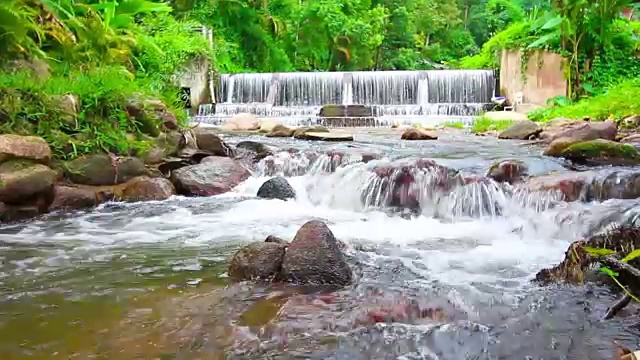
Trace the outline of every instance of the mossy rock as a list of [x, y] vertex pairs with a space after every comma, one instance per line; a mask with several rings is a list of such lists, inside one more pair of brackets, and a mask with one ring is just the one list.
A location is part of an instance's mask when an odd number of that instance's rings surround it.
[[99, 186], [114, 185], [126, 182], [138, 176], [146, 175], [147, 173], [144, 164], [139, 158], [129, 157], [114, 159], [105, 154], [95, 154], [97, 155], [84, 156], [71, 161], [65, 164], [65, 175], [73, 182], [79, 184]]
[[34, 161], [29, 159], [13, 159], [0, 164], [0, 174], [5, 173], [9, 173], [18, 171], [26, 169], [33, 166], [38, 163]]
[[23, 203], [37, 194], [49, 191], [53, 192], [53, 187], [56, 177], [56, 172], [44, 165], [30, 163], [26, 160], [14, 160], [4, 163], [0, 172], [0, 201], [5, 203], [18, 204]]
[[581, 142], [571, 145], [562, 151], [560, 156], [569, 160], [580, 163], [604, 164], [615, 165], [633, 165], [640, 164], [640, 154], [634, 146], [607, 140], [598, 139], [596, 140]]

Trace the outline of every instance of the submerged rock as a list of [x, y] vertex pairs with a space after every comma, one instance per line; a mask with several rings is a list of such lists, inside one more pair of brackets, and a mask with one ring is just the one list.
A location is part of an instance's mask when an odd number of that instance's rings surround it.
[[225, 157], [210, 156], [203, 159], [200, 164], [187, 166], [173, 171], [170, 178], [179, 194], [190, 196], [212, 196], [227, 192], [250, 176], [250, 172], [237, 161], [233, 159]]
[[287, 281], [305, 284], [326, 284], [344, 286], [350, 284], [353, 276], [350, 267], [346, 262], [334, 235], [324, 221], [314, 220], [306, 223], [299, 229], [293, 240], [288, 246], [282, 264], [282, 278]]
[[404, 131], [401, 136], [402, 140], [438, 140], [438, 134], [432, 131], [430, 131], [420, 128], [411, 128]]
[[309, 131], [297, 136], [296, 139], [309, 140], [330, 141], [334, 142], [349, 141], [353, 141], [353, 135], [351, 134], [340, 132], [332, 132], [334, 131], [326, 132], [315, 132]]
[[48, 144], [43, 138], [34, 136], [23, 136], [11, 134], [0, 135], [0, 163], [15, 158], [29, 159], [42, 164], [48, 164], [51, 158], [51, 150]]
[[285, 245], [273, 242], [263, 242], [261, 243], [255, 243], [242, 247], [233, 257], [230, 263], [228, 271], [229, 275], [232, 279], [237, 281], [250, 280], [271, 280], [277, 277], [281, 270], [284, 254], [285, 256]]
[[324, 126], [311, 126], [307, 127], [303, 127], [297, 128], [294, 130], [293, 137], [299, 139], [305, 138], [304, 137], [305, 133], [310, 132], [319, 133], [321, 132], [326, 133], [330, 132], [328, 128]]
[[[365, 206], [384, 207], [389, 207], [402, 210], [407, 209], [416, 215], [421, 212], [419, 200], [421, 191], [432, 192], [448, 192], [456, 186], [462, 184], [462, 179], [458, 176], [457, 171], [438, 164], [431, 160], [425, 159], [421, 159], [410, 162], [401, 162], [377, 166], [372, 169], [377, 178], [367, 183], [361, 197]], [[424, 181], [426, 184], [416, 184], [417, 181]]]
[[289, 183], [284, 177], [279, 176], [268, 180], [262, 184], [257, 193], [258, 198], [287, 200], [296, 197], [295, 191]]
[[522, 180], [522, 178], [528, 176], [528, 169], [524, 162], [517, 160], [506, 160], [493, 164], [488, 170], [486, 176], [498, 182], [507, 182], [511, 184]]
[[132, 202], [139, 201], [165, 200], [175, 194], [175, 190], [173, 184], [168, 180], [164, 178], [151, 178], [144, 176], [133, 179], [126, 183], [126, 186], [123, 191], [122, 198], [123, 200]]
[[240, 113], [235, 115], [226, 121], [221, 127], [221, 128], [225, 130], [238, 131], [252, 131], [260, 129], [260, 121], [253, 115], [249, 113]]
[[253, 141], [242, 141], [236, 145], [236, 156], [245, 158], [250, 157], [253, 162], [258, 161], [268, 156], [272, 155], [271, 151], [268, 147], [261, 143]]
[[593, 172], [566, 172], [564, 173], [557, 173], [544, 175], [531, 178], [525, 183], [521, 184], [521, 188], [534, 192], [556, 192], [561, 193], [565, 201], [575, 201], [582, 198], [583, 190], [593, 180], [595, 173]]
[[600, 139], [572, 144], [562, 151], [559, 156], [577, 163], [583, 163], [597, 165], [635, 165], [640, 164], [640, 153], [632, 146], [628, 144], [623, 144], [612, 141]]
[[[9, 204], [24, 204], [32, 201], [34, 197], [43, 197], [48, 198], [49, 203], [53, 198], [53, 186], [56, 179], [56, 172], [44, 165], [23, 159], [16, 159], [5, 162], [0, 167], [0, 201]], [[45, 204], [47, 208], [49, 204]]]
[[528, 140], [538, 135], [542, 130], [536, 123], [530, 120], [515, 121], [510, 127], [498, 134], [498, 139], [511, 139]]
[[65, 175], [74, 183], [79, 184], [99, 186], [114, 185], [124, 183], [138, 176], [146, 175], [147, 173], [145, 166], [142, 160], [134, 157], [113, 158], [105, 154], [95, 154], [81, 157], [66, 163], [65, 170]]
[[600, 171], [568, 172], [544, 175], [531, 178], [526, 182], [518, 185], [519, 187], [530, 191], [554, 191], [562, 194], [565, 201], [604, 201], [610, 199], [635, 199], [640, 197], [640, 171], [628, 170]]
[[273, 126], [273, 128], [265, 135], [268, 137], [292, 137], [294, 134], [294, 130], [284, 125], [280, 124], [277, 124]]

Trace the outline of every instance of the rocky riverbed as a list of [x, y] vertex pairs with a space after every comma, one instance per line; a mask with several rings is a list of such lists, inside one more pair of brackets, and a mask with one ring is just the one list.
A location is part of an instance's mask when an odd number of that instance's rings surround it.
[[[3, 248], [1, 271], [3, 312], [0, 316], [0, 353], [3, 359], [101, 358], [118, 359], [145, 358], [329, 359], [356, 358], [474, 359], [571, 358], [612, 359], [614, 352], [613, 339], [637, 349], [637, 308], [632, 305], [612, 320], [601, 319], [618, 292], [597, 282], [585, 286], [541, 285], [532, 281], [538, 271], [560, 263], [571, 241], [590, 236], [611, 224], [634, 223], [638, 213], [636, 176], [640, 171], [633, 166], [593, 167], [578, 173], [567, 160], [543, 155], [545, 144], [473, 136], [458, 130], [440, 130], [436, 139], [425, 141], [399, 140], [404, 129], [352, 129], [353, 142], [330, 142], [203, 129], [179, 138], [175, 155], [130, 172], [137, 160], [118, 159], [113, 172], [112, 159], [91, 159], [102, 177], [69, 170], [67, 185], [51, 180], [56, 201], [64, 191], [104, 191], [104, 186], [125, 188], [113, 198], [126, 202], [86, 202], [95, 207], [63, 212], [51, 205], [37, 219], [3, 226], [0, 235]], [[141, 198], [142, 190], [125, 190], [150, 187], [170, 190], [155, 198]]]

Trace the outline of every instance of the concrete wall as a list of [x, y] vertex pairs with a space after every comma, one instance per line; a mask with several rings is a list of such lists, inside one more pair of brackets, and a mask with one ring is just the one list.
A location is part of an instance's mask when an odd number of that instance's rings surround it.
[[212, 103], [211, 97], [209, 69], [209, 65], [207, 59], [193, 59], [180, 74], [176, 74], [175, 81], [178, 86], [182, 88], [190, 88], [191, 97], [190, 99], [192, 112], [197, 111], [199, 104]]
[[519, 92], [523, 92], [523, 105], [516, 107], [515, 111], [528, 111], [533, 108], [545, 105], [548, 99], [559, 95], [566, 96], [567, 83], [563, 75], [563, 67], [564, 61], [561, 56], [553, 53], [540, 51], [532, 52], [529, 57], [524, 78], [522, 75], [521, 68], [521, 61], [522, 57], [520, 51], [511, 51], [503, 50], [501, 58], [500, 77], [500, 95], [507, 97], [512, 104], [515, 100], [515, 95]]

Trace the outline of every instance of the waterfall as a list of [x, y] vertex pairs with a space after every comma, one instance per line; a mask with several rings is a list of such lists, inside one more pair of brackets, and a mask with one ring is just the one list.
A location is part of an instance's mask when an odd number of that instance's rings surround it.
[[214, 108], [209, 104], [202, 105], [197, 117], [196, 121], [208, 123], [220, 123], [230, 116], [243, 112], [248, 112], [260, 117], [289, 117], [284, 122], [291, 124], [309, 123], [316, 118], [321, 107], [326, 104], [361, 104], [371, 106], [375, 116], [385, 119], [401, 117], [418, 119], [444, 117], [462, 117], [467, 118], [476, 116], [489, 104], [494, 93], [495, 83], [493, 71], [487, 70], [431, 70], [427, 71], [374, 71], [262, 73], [220, 74], [219, 84], [215, 92], [219, 101]]

